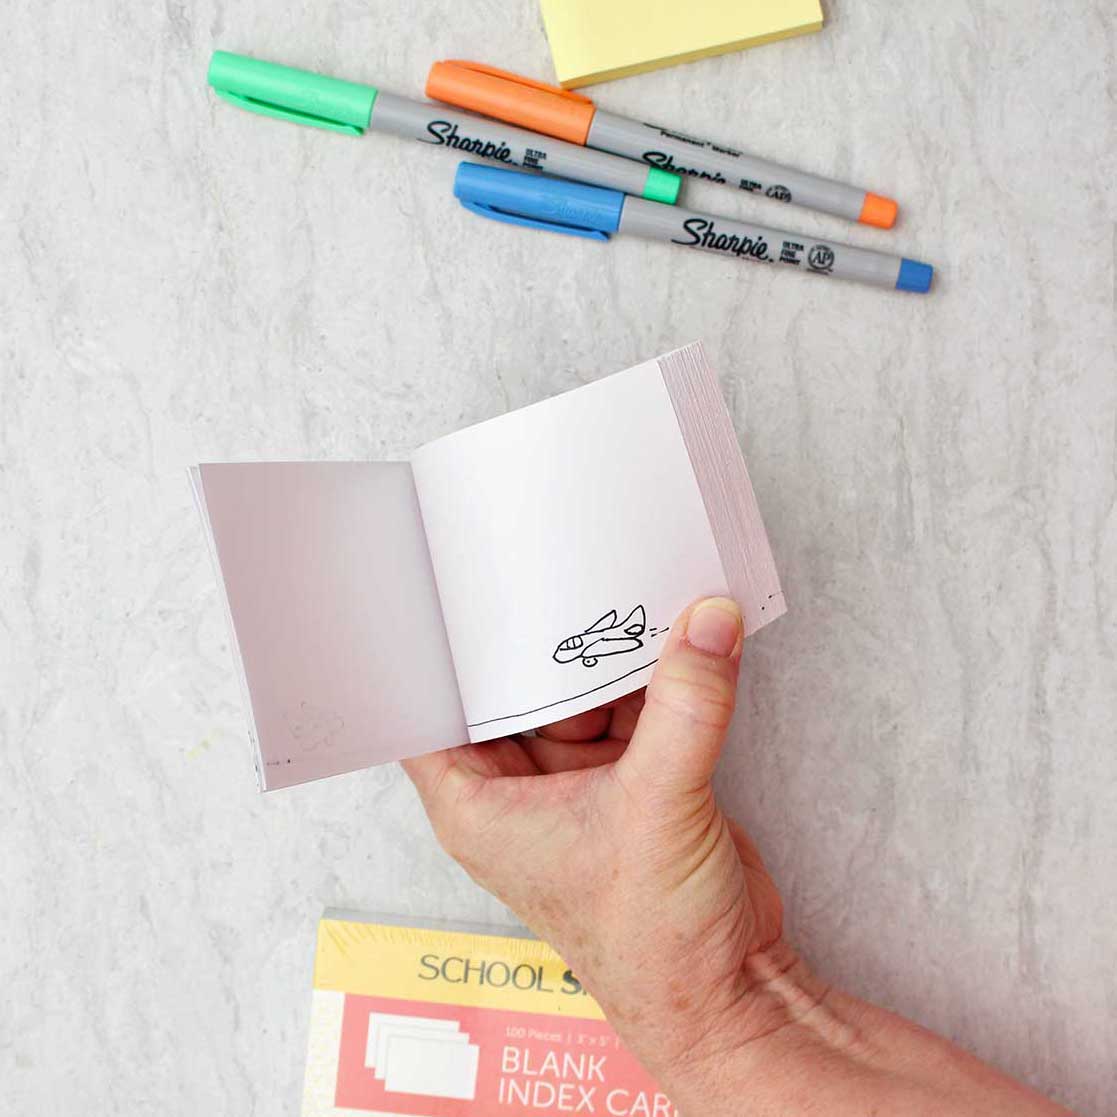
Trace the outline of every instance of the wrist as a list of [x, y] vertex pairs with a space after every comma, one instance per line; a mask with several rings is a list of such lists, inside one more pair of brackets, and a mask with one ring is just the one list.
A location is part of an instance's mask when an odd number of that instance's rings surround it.
[[647, 1045], [646, 1064], [682, 1113], [704, 1112], [712, 1117], [725, 1113], [740, 1117], [749, 1112], [768, 1112], [762, 1104], [769, 1091], [786, 1098], [788, 1071], [805, 1059], [854, 1060], [858, 1051], [867, 1046], [851, 1001], [817, 978], [789, 945], [781, 941], [746, 958], [730, 997], [723, 1004], [694, 1020], [685, 1032], [670, 1034], [665, 1043]]
[[900, 1017], [838, 991], [816, 978], [788, 945], [779, 944], [748, 959], [744, 965], [737, 1010], [709, 1023], [702, 1040], [690, 1051], [650, 1070], [681, 1113], [720, 1117], [787, 1117], [824, 1112], [834, 1117], [860, 1117], [868, 1113], [904, 1113], [914, 1117], [981, 1113], [994, 1117], [1071, 1117], [1068, 1112], [939, 1037]]

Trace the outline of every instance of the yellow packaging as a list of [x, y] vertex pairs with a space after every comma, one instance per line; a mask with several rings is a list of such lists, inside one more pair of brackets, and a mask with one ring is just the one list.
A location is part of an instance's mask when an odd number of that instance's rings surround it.
[[577, 978], [553, 950], [538, 940], [479, 929], [412, 926], [329, 912], [319, 923], [302, 1117], [498, 1117], [542, 1117], [547, 1114], [576, 1113], [591, 1117], [676, 1117], [673, 1106], [619, 1040]]

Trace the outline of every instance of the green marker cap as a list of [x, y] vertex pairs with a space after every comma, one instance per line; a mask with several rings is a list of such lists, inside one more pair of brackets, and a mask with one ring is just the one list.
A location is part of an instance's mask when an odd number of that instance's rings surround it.
[[223, 51], [214, 51], [208, 71], [208, 81], [218, 95], [241, 107], [264, 115], [354, 135], [362, 135], [368, 126], [377, 93], [376, 88]]
[[647, 199], [671, 205], [676, 203], [682, 182], [680, 176], [655, 167], [650, 167], [642, 196]]

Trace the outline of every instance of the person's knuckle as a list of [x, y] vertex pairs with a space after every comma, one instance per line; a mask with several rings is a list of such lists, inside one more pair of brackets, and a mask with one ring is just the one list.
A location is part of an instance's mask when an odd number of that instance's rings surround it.
[[690, 661], [665, 665], [648, 692], [648, 701], [693, 724], [718, 727], [726, 725], [732, 716], [735, 704], [735, 687], [733, 681], [722, 672], [699, 662]]

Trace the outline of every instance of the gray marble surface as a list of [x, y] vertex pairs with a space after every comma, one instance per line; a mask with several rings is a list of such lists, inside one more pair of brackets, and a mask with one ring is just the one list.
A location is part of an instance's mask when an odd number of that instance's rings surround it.
[[934, 295], [923, 299], [800, 277], [633, 241], [604, 247], [478, 223], [450, 199], [454, 160], [386, 137], [357, 140], [265, 121], [216, 101], [204, 84], [211, 49], [244, 50], [418, 94], [430, 60], [472, 56], [545, 77], [550, 64], [536, 4], [360, 0], [128, 3], [13, 0], [5, 8], [0, 54], [0, 792], [0, 1110], [17, 1114], [294, 1114], [298, 1111], [315, 919], [326, 905], [503, 923], [511, 917], [442, 856], [400, 771], [378, 769], [262, 798], [256, 793], [229, 644], [184, 469], [202, 459], [398, 457], [428, 438], [582, 383], [700, 337], [723, 379], [781, 568], [792, 613], [748, 646], [741, 715], [719, 780], [726, 802], [751, 826], [787, 893], [790, 933], [819, 968], [845, 987], [909, 1014], [1092, 1116], [1112, 1112], [1117, 1084], [1117, 391], [1114, 344], [1117, 225], [1117, 16], [1109, 0], [860, 4], [830, 0], [823, 34], [599, 87], [600, 102], [867, 184], [902, 201], [902, 222], [891, 235], [785, 209], [710, 186], [689, 191], [692, 204], [923, 257], [940, 266]]

